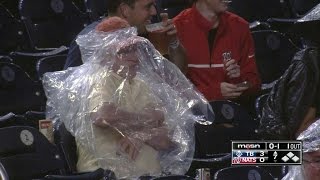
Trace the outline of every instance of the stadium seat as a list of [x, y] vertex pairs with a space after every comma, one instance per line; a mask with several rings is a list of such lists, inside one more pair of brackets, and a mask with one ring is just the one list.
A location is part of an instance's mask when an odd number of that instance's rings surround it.
[[269, 1], [263, 0], [232, 0], [230, 4], [229, 5], [229, 11], [230, 11], [240, 16], [249, 22], [252, 22], [257, 20], [260, 21], [264, 21], [268, 19], [269, 18], [281, 18], [288, 17], [289, 15], [289, 10], [288, 10], [286, 1], [272, 0], [267, 0]]
[[231, 153], [231, 140], [244, 140], [248, 139], [257, 138], [255, 135], [255, 131], [258, 126], [258, 122], [253, 119], [246, 110], [241, 107], [240, 105], [230, 101], [211, 101], [210, 104], [212, 108], [215, 113], [215, 119], [212, 125], [204, 125], [197, 123], [195, 127], [196, 129], [196, 141], [198, 141], [197, 147], [196, 147], [199, 158], [208, 157], [212, 155], [223, 153]]
[[54, 141], [62, 155], [64, 160], [65, 160], [65, 165], [67, 173], [76, 173], [77, 171], [76, 166], [78, 158], [77, 157], [77, 149], [75, 139], [73, 135], [66, 129], [63, 123], [62, 124], [56, 123], [54, 129]]
[[4, 62], [11, 63], [13, 62], [12, 58], [11, 58], [8, 56], [0, 56], [0, 62]]
[[160, 13], [164, 12], [168, 13], [169, 18], [172, 18], [179, 14], [182, 11], [188, 7], [189, 3], [189, 1], [187, 0], [173, 0], [175, 1], [169, 0], [157, 0], [156, 2], [158, 13]]
[[67, 55], [55, 55], [57, 56], [53, 56], [45, 57], [41, 59], [37, 62], [37, 67], [38, 78], [41, 80], [44, 73], [49, 72], [51, 72], [63, 70], [64, 65], [67, 57]]
[[272, 82], [280, 77], [285, 71], [289, 66], [294, 55], [299, 49], [292, 43], [290, 39], [286, 37], [282, 34], [276, 31], [268, 30], [263, 30], [261, 31], [257, 31], [251, 32], [254, 40], [255, 48], [256, 62], [261, 79], [263, 84], [267, 84]]
[[216, 172], [214, 176], [214, 180], [251, 180], [255, 179], [270, 180], [274, 180], [274, 177], [269, 173], [263, 169], [256, 166], [240, 166], [236, 167], [230, 167], [222, 169]]
[[302, 17], [304, 15], [315, 6], [320, 3], [320, 0], [307, 0], [309, 1], [303, 0], [289, 0], [289, 1], [291, 8], [292, 12], [296, 19], [297, 18]]
[[259, 123], [253, 119], [245, 109], [240, 106], [240, 105], [230, 101], [213, 101], [209, 103], [215, 113], [215, 118], [213, 124], [202, 124], [197, 122], [195, 125], [195, 135], [196, 141], [195, 152], [194, 157], [195, 159], [191, 166], [189, 170], [188, 175], [194, 176], [195, 169], [202, 168], [211, 168], [211, 174], [213, 174], [219, 169], [230, 166], [231, 158], [231, 140], [243, 140], [258, 139], [255, 131]]
[[260, 96], [256, 99], [255, 106], [256, 112], [258, 119], [260, 119], [262, 114], [262, 109], [268, 98], [269, 94], [264, 94]]
[[74, 5], [72, 1], [68, 0], [20, 0], [19, 6], [19, 10], [21, 18], [24, 23], [28, 33], [31, 45], [34, 49], [45, 48], [56, 48], [62, 46], [68, 46], [71, 42], [76, 36], [84, 27], [88, 22], [88, 18]]
[[37, 178], [46, 179], [58, 179], [81, 180], [89, 179], [96, 180], [106, 178], [113, 180], [109, 175], [113, 173], [108, 170], [98, 169], [94, 172], [77, 174], [66, 174], [63, 161], [55, 145], [50, 143], [37, 129], [25, 126], [14, 126], [12, 127], [0, 128], [0, 140], [2, 144], [0, 148], [0, 167], [1, 174], [5, 174], [10, 179], [39, 179]]
[[0, 6], [0, 54], [9, 54], [9, 52], [14, 51], [18, 49], [23, 49], [25, 45], [25, 37], [24, 39], [25, 32], [23, 28], [23, 24], [20, 23], [1, 3]]
[[0, 115], [4, 115], [10, 112], [21, 114], [29, 110], [43, 111], [45, 106], [46, 99], [42, 87], [42, 85], [32, 80], [29, 75], [18, 66], [14, 64], [10, 63], [0, 62], [0, 100], [1, 98], [0, 105]]
[[107, 16], [107, 12], [108, 0], [84, 0], [84, 4], [85, 4], [86, 11], [89, 15], [91, 21], [93, 22], [98, 20], [102, 18], [103, 17]]
[[0, 154], [0, 162], [4, 168], [10, 179], [27, 179], [44, 177], [44, 175], [52, 173], [57, 174], [61, 174], [63, 171], [63, 161], [61, 160], [57, 150], [55, 146], [48, 141], [38, 130], [31, 127], [23, 126], [14, 126], [12, 127], [0, 128], [0, 137], [1, 141]]
[[[36, 128], [38, 128], [38, 120], [41, 120], [37, 118], [38, 119], [29, 118], [23, 115], [17, 115], [13, 113], [9, 112], [11, 113], [5, 114], [7, 115], [0, 116], [0, 128], [14, 126], [28, 126]], [[42, 118], [40, 119], [44, 119], [46, 118]]]
[[188, 176], [182, 175], [168, 175], [170, 176], [155, 177], [150, 179], [153, 180], [196, 180], [193, 178]]
[[64, 46], [60, 46], [62, 47], [53, 50], [47, 51], [43, 51], [23, 52], [19, 51], [11, 52], [9, 56], [13, 61], [13, 63], [19, 66], [30, 75], [31, 78], [35, 80], [38, 80], [38, 76], [36, 67], [39, 60], [39, 59], [52, 56], [58, 55], [62, 55], [67, 53], [68, 48]]

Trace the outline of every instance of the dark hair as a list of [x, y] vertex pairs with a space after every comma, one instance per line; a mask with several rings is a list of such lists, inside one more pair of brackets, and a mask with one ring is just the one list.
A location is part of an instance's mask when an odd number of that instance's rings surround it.
[[124, 3], [128, 5], [133, 8], [135, 3], [138, 0], [109, 0], [107, 4], [107, 5], [108, 14], [114, 14], [118, 11], [117, 10], [121, 3]]

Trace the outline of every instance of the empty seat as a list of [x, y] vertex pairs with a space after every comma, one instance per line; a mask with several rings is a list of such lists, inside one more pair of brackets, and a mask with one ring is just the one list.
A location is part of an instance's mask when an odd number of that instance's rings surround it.
[[61, 160], [57, 150], [55, 146], [48, 141], [38, 130], [31, 127], [23, 126], [14, 126], [12, 127], [0, 128], [0, 139], [1, 143], [0, 152], [0, 162], [4, 168], [10, 179], [27, 179], [44, 177], [47, 174], [59, 174], [63, 172], [63, 161]]
[[45, 106], [46, 99], [42, 87], [42, 85], [32, 80], [29, 75], [25, 72], [18, 66], [14, 64], [10, 63], [0, 63], [0, 100], [1, 98], [0, 105], [0, 115], [8, 114], [6, 113], [11, 112], [20, 114], [25, 112], [31, 110], [43, 111]]
[[214, 176], [214, 180], [251, 180], [255, 179], [270, 180], [274, 180], [274, 177], [269, 173], [263, 169], [256, 166], [242, 166], [238, 167], [230, 167], [222, 169], [216, 172]]
[[193, 178], [188, 176], [182, 175], [168, 175], [170, 176], [155, 177], [150, 179], [153, 180], [196, 180]]
[[289, 1], [291, 8], [293, 14], [296, 18], [301, 17], [305, 14], [315, 6], [320, 3], [320, 0], [289, 0]]
[[108, 0], [84, 0], [85, 4], [86, 11], [89, 15], [90, 19], [92, 22], [98, 20], [107, 15]]
[[157, 7], [159, 12], [157, 13], [161, 13], [164, 12], [168, 13], [169, 18], [172, 18], [179, 14], [180, 12], [188, 7], [189, 3], [189, 1], [187, 0], [173, 0], [175, 1], [169, 0], [158, 0], [156, 1]]
[[51, 72], [63, 70], [64, 65], [67, 57], [67, 55], [57, 55], [53, 56], [45, 57], [41, 59], [37, 62], [37, 67], [38, 78], [41, 79], [42, 79], [43, 74], [47, 72]]
[[71, 42], [76, 36], [84, 27], [88, 21], [87, 17], [74, 5], [72, 1], [68, 0], [20, 0], [19, 6], [19, 10], [21, 18], [25, 25], [28, 33], [31, 44], [33, 48], [54, 48], [59, 47], [63, 45], [68, 46]]
[[198, 154], [197, 156], [200, 158], [204, 158], [212, 156], [217, 154], [224, 153], [231, 153], [231, 140], [244, 140], [248, 139], [257, 138], [255, 135], [255, 131], [258, 126], [258, 122], [255, 121], [244, 108], [243, 109], [240, 105], [230, 101], [211, 101], [210, 104], [215, 113], [215, 118], [214, 123], [210, 125], [196, 124], [196, 129], [195, 129], [197, 145], [196, 149]]
[[256, 62], [259, 73], [263, 84], [272, 82], [280, 77], [285, 71], [289, 66], [294, 55], [299, 49], [292, 43], [290, 39], [286, 37], [282, 34], [276, 31], [268, 30], [263, 30], [261, 31], [256, 31], [252, 32], [253, 40], [254, 38], [255, 50]]
[[13, 63], [19, 66], [30, 75], [31, 78], [35, 80], [38, 80], [37, 69], [36, 70], [37, 62], [42, 58], [58, 55], [61, 55], [65, 53], [67, 53], [68, 48], [64, 46], [60, 46], [62, 47], [53, 50], [47, 51], [27, 52], [22, 52], [14, 51], [16, 52], [11, 52], [9, 57], [13, 60]]
[[24, 33], [23, 25], [16, 19], [14, 17], [1, 3], [0, 5], [0, 53], [3, 54], [7, 54], [12, 51], [14, 51], [18, 49], [23, 49], [25, 44], [24, 45], [25, 40], [24, 36], [25, 32]]
[[247, 111], [238, 104], [230, 101], [213, 101], [209, 103], [215, 113], [215, 119], [213, 124], [207, 124], [195, 123], [195, 134], [196, 142], [194, 158], [196, 159], [192, 164], [188, 174], [189, 175], [193, 176], [195, 169], [207, 167], [211, 168], [211, 173], [215, 172], [219, 169], [230, 166], [231, 158], [231, 140], [243, 140], [256, 139], [258, 138], [254, 130], [258, 127], [258, 123], [249, 115]]
[[0, 56], [0, 62], [4, 62], [11, 63], [13, 62], [12, 58], [11, 58], [8, 56]]
[[264, 21], [268, 19], [273, 17], [276, 18], [280, 18], [287, 17], [289, 13], [289, 11], [287, 7], [286, 9], [287, 4], [285, 1], [273, 0], [267, 0], [269, 1], [263, 0], [232, 0], [230, 4], [229, 5], [229, 10], [234, 13], [242, 17], [249, 22], [251, 22], [257, 20]]
[[56, 146], [48, 141], [45, 136], [40, 133], [37, 129], [25, 126], [14, 126], [12, 127], [0, 128], [0, 140], [2, 144], [0, 148], [0, 173], [6, 175], [10, 179], [33, 179], [37, 178], [46, 179], [57, 179], [82, 180], [89, 179], [96, 180], [104, 178], [112, 180], [113, 175], [112, 171], [100, 169], [90, 173], [72, 174], [65, 174], [64, 164], [58, 151]]
[[73, 173], [77, 172], [77, 168], [76, 166], [78, 158], [77, 157], [77, 148], [74, 136], [67, 130], [63, 123], [61, 124], [55, 124], [54, 138], [55, 143], [61, 153], [62, 157], [65, 161], [65, 165], [67, 173]]

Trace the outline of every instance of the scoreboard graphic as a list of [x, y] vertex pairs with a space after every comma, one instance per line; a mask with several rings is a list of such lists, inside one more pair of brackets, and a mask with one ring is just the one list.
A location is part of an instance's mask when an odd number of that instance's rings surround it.
[[242, 141], [232, 141], [232, 165], [257, 165], [261, 166], [266, 165], [301, 165], [302, 161], [302, 145], [301, 141]]

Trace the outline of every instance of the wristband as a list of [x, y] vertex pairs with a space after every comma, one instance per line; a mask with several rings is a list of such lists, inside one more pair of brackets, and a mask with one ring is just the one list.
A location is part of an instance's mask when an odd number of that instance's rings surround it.
[[175, 49], [179, 47], [180, 43], [178, 39], [175, 39], [175, 40], [169, 43], [169, 47], [173, 49]]

